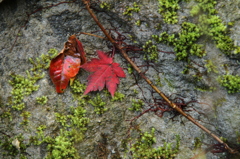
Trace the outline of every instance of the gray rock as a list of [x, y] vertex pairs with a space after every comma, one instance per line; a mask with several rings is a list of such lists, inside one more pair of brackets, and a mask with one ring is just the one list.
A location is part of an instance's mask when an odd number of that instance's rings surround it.
[[[32, 67], [29, 62], [28, 58], [35, 58], [47, 53], [49, 49], [54, 48], [61, 50], [69, 35], [76, 34], [80, 32], [93, 33], [104, 37], [100, 30], [88, 13], [81, 1], [67, 4], [60, 4], [56, 6], [46, 7], [62, 1], [53, 2], [33, 0], [20, 0], [4, 3], [0, 0], [0, 76], [0, 86], [1, 102], [0, 113], [11, 109], [12, 121], [1, 116], [0, 129], [0, 146], [7, 139], [11, 140], [22, 134], [23, 138], [21, 142], [28, 147], [20, 153], [30, 158], [43, 158], [47, 156], [47, 144], [35, 145], [29, 144], [32, 136], [37, 136], [36, 128], [42, 125], [48, 126], [44, 131], [44, 135], [54, 137], [59, 136], [61, 127], [55, 118], [55, 113], [70, 114], [70, 106], [77, 107], [77, 103], [72, 95], [70, 87], [62, 94], [57, 94], [48, 74], [48, 70], [44, 70], [45, 76], [36, 83], [41, 87], [29, 96], [23, 97], [26, 108], [22, 111], [13, 110], [7, 105], [11, 95], [12, 88], [8, 83], [11, 74], [15, 73], [26, 77], [26, 71]], [[216, 80], [217, 76], [225, 73], [222, 64], [228, 64], [229, 73], [239, 73], [239, 61], [230, 58], [222, 54], [212, 41], [206, 44], [207, 55], [203, 58], [191, 57], [196, 62], [204, 65], [204, 60], [211, 59], [216, 66], [219, 73], [210, 73], [203, 76], [203, 85], [212, 86], [217, 89], [212, 92], [201, 92], [195, 89], [197, 83], [192, 76], [194, 72], [185, 75], [181, 73], [186, 66], [186, 62], [175, 61], [175, 55], [160, 52], [157, 63], [146, 63], [143, 59], [143, 52], [129, 52], [129, 56], [144, 70], [147, 77], [156, 83], [156, 77], [159, 76], [162, 84], [159, 88], [171, 99], [179, 97], [186, 102], [199, 101], [188, 105], [188, 113], [210, 130], [216, 134], [227, 139], [232, 145], [236, 144], [239, 137], [240, 114], [239, 103], [240, 105], [239, 93], [229, 94]], [[124, 69], [127, 77], [121, 80], [117, 91], [126, 95], [123, 101], [111, 102], [111, 97], [102, 92], [100, 94], [107, 104], [108, 111], [101, 115], [96, 114], [92, 105], [88, 104], [85, 107], [87, 116], [90, 120], [83, 141], [73, 144], [82, 158], [96, 158], [102, 155], [108, 158], [133, 158], [123, 145], [130, 135], [135, 140], [140, 134], [131, 130], [130, 120], [139, 115], [141, 112], [132, 112], [127, 109], [131, 106], [132, 99], [142, 99], [146, 102], [142, 110], [146, 110], [155, 104], [161, 104], [162, 100], [152, 90], [136, 73], [132, 74], [127, 73], [127, 64], [121, 55], [116, 54], [115, 59]], [[105, 28], [110, 29], [115, 27], [117, 31], [127, 37], [126, 44], [135, 45], [132, 41], [137, 41], [136, 46], [142, 47], [151, 36], [166, 31], [170, 33], [177, 33], [181, 31], [180, 23], [186, 20], [184, 16], [189, 16], [189, 9], [184, 7], [185, 2], [180, 3], [182, 8], [178, 12], [180, 20], [179, 24], [171, 25], [164, 24], [161, 16], [158, 12], [158, 1], [140, 1], [141, 9], [139, 13], [134, 13], [130, 20], [122, 14], [128, 5], [132, 5], [134, 1], [123, 1], [113, 2], [109, 1], [113, 7], [109, 12], [96, 7], [94, 11]], [[201, 148], [206, 149], [209, 145], [217, 143], [214, 139], [183, 117], [177, 116], [171, 120], [176, 113], [164, 113], [162, 119], [153, 112], [148, 112], [136, 119], [134, 125], [144, 132], [155, 128], [156, 143], [154, 147], [162, 146], [164, 141], [175, 144], [175, 135], [179, 134], [181, 138], [180, 151], [176, 158], [180, 159], [193, 157], [197, 152], [194, 148], [194, 138], [200, 138], [204, 144]], [[235, 6], [240, 2], [230, 2], [222, 1], [217, 5], [219, 15], [225, 23], [234, 21], [235, 25], [231, 28], [230, 35], [237, 45], [239, 45], [239, 11]], [[111, 44], [103, 39], [85, 35], [80, 35], [79, 40], [83, 43], [88, 59], [96, 56], [95, 50], [111, 51]], [[24, 110], [31, 113], [28, 126], [20, 125], [23, 119], [21, 114]], [[87, 83], [88, 72], [82, 70], [76, 79], [83, 83]], [[36, 97], [47, 96], [49, 101], [43, 106], [36, 103]], [[157, 44], [159, 49], [166, 52], [172, 52], [174, 48], [163, 44]], [[205, 158], [212, 159], [228, 156], [224, 153], [215, 155], [209, 152]], [[154, 29], [158, 23], [162, 23], [162, 30]], [[203, 75], [207, 69], [196, 66]], [[0, 158], [11, 158], [0, 151]], [[140, 26], [135, 25], [136, 20], [141, 20]], [[90, 93], [91, 100], [97, 93]], [[117, 33], [111, 30], [113, 36], [117, 37]], [[138, 91], [137, 95], [134, 90]]]

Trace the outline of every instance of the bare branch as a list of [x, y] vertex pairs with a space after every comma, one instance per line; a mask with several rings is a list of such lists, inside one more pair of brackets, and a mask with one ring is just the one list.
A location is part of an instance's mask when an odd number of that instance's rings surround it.
[[86, 9], [87, 9], [89, 13], [100, 28], [110, 42], [119, 50], [122, 55], [127, 61], [127, 62], [131, 64], [131, 65], [139, 74], [160, 96], [174, 109], [189, 120], [203, 130], [221, 144], [223, 144], [225, 148], [226, 149], [230, 152], [228, 153], [240, 153], [237, 151], [232, 149], [223, 141], [220, 138], [205, 127], [196, 121], [193, 117], [188, 114], [187, 114], [174, 103], [170, 100], [168, 99], [166, 95], [159, 90], [153, 83], [153, 82], [144, 75], [140, 69], [129, 57], [126, 52], [126, 51], [122, 45], [114, 41], [114, 40], [108, 33], [101, 23], [99, 21], [94, 13], [91, 9], [90, 7], [89, 0], [82, 0], [85, 5], [86, 5]]

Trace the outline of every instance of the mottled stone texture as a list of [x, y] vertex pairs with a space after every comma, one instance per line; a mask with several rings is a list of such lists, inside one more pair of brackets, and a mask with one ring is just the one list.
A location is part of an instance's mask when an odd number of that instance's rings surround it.
[[[52, 1], [40, 0], [6, 0], [0, 4], [0, 91], [2, 104], [0, 108], [0, 112], [5, 110], [12, 89], [8, 82], [12, 73], [26, 76], [25, 71], [31, 67], [27, 59], [38, 57], [50, 49], [55, 48], [60, 51], [68, 36], [82, 32], [92, 33], [103, 36], [100, 30], [88, 13], [81, 1], [77, 0], [75, 3], [63, 4], [37, 11], [37, 9], [59, 3], [59, 0]], [[228, 139], [230, 143], [236, 144], [240, 121], [240, 102], [239, 93], [230, 94], [216, 82], [217, 74], [211, 73], [203, 78], [205, 84], [217, 87], [214, 92], [200, 92], [195, 89], [196, 83], [191, 76], [191, 71], [187, 76], [181, 73], [187, 63], [174, 60], [176, 55], [159, 52], [159, 58], [153, 67], [148, 67], [146, 74], [151, 80], [156, 81], [156, 76], [160, 76], [162, 84], [160, 88], [167, 96], [180, 97], [186, 101], [199, 101], [190, 105], [189, 110], [194, 110], [188, 112], [202, 124], [218, 135]], [[146, 103], [143, 109], [148, 109], [153, 101], [153, 97], [158, 96], [152, 93], [151, 88], [138, 76], [127, 73], [127, 64], [118, 53], [114, 59], [124, 68], [127, 75], [126, 79], [121, 79], [121, 83], [118, 88], [118, 92], [125, 94], [124, 100], [107, 105], [108, 111], [101, 115], [94, 114], [92, 105], [86, 105], [87, 116], [91, 119], [83, 141], [75, 145], [82, 158], [99, 158], [100, 149], [106, 149], [106, 158], [131, 158], [130, 153], [125, 153], [122, 141], [126, 139], [130, 126], [128, 121], [141, 113], [128, 111], [132, 99], [145, 99]], [[19, 124], [22, 120], [19, 111], [13, 111], [13, 120], [1, 121], [0, 130], [12, 138], [22, 133], [26, 145], [29, 141], [29, 137], [36, 134], [36, 127], [43, 125], [47, 126], [45, 134], [59, 134], [58, 124], [55, 119], [54, 112], [60, 112], [64, 113], [69, 112], [69, 106], [76, 106], [69, 87], [64, 94], [57, 94], [46, 69], [45, 72], [46, 76], [36, 83], [40, 86], [39, 90], [24, 98], [26, 105], [25, 110], [31, 112], [29, 125], [24, 127]], [[110, 2], [114, 8], [110, 11], [102, 11], [96, 3], [95, 13], [106, 29], [115, 29], [128, 38], [125, 42], [141, 47], [153, 34], [158, 34], [165, 30], [174, 33], [180, 32], [180, 25], [169, 25], [163, 24], [160, 31], [155, 29], [156, 25], [163, 22], [161, 16], [158, 12], [158, 2], [153, 0], [148, 2], [138, 2], [142, 5], [139, 13], [134, 13], [130, 20], [122, 14], [128, 5], [134, 2], [125, 1]], [[161, 118], [149, 112], [137, 119], [136, 124], [143, 131], [150, 131], [153, 126], [156, 130], [157, 143], [153, 146], [161, 146], [164, 141], [175, 143], [175, 134], [180, 134], [181, 139], [180, 152], [176, 158], [183, 159], [194, 156], [194, 138], [199, 137], [204, 143], [211, 144], [216, 143], [211, 137], [183, 117], [178, 116], [173, 120], [169, 119], [175, 114], [165, 113]], [[220, 74], [224, 73], [222, 64], [229, 64], [229, 73], [239, 73], [239, 61], [230, 58], [221, 53], [215, 46], [213, 42], [207, 42], [206, 46], [207, 56], [202, 59], [194, 57], [191, 59], [200, 63], [205, 59], [211, 59], [215, 63]], [[234, 21], [235, 25], [230, 29], [230, 35], [238, 45], [240, 32], [239, 25], [239, 10], [230, 6], [238, 6], [237, 2], [220, 1], [218, 5], [220, 15], [224, 22]], [[77, 37], [83, 43], [88, 59], [96, 55], [95, 50], [111, 51], [111, 44], [104, 40], [86, 35], [82, 35]], [[45, 144], [38, 146], [28, 145], [26, 150], [28, 158], [45, 158], [47, 151]], [[129, 53], [133, 57], [139, 57], [134, 60], [145, 71], [148, 64], [143, 62], [143, 56], [139, 53]], [[46, 105], [36, 105], [35, 98], [44, 95], [49, 99]], [[75, 79], [87, 84], [88, 72], [82, 71]], [[180, 22], [185, 21], [183, 17], [188, 15], [188, 8], [183, 4], [179, 14]], [[174, 49], [163, 44], [157, 45], [161, 50], [170, 52]], [[207, 152], [207, 158], [215, 159], [224, 154], [217, 156]], [[142, 22], [140, 26], [134, 25], [139, 18]], [[97, 93], [90, 93], [90, 98], [94, 97]], [[0, 139], [3, 139], [4, 134], [0, 133]], [[101, 143], [106, 146], [98, 148]], [[138, 94], [134, 93], [134, 89], [138, 90]], [[204, 149], [208, 145], [202, 145]], [[133, 37], [132, 41], [129, 35]]]

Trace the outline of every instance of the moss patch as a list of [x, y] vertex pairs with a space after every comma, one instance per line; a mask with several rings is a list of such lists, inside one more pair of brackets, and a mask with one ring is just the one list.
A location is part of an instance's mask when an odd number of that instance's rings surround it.
[[240, 92], [240, 76], [236, 75], [237, 76], [231, 75], [222, 75], [224, 76], [219, 76], [218, 79], [219, 83], [228, 90], [228, 93], [235, 93]]
[[153, 149], [153, 145], [156, 143], [156, 139], [154, 134], [156, 129], [152, 128], [151, 132], [140, 132], [139, 137], [135, 140], [130, 149], [131, 150], [133, 154], [133, 158], [159, 158], [170, 159], [175, 157], [179, 151], [180, 139], [180, 138], [177, 134], [176, 139], [176, 144], [175, 148], [172, 148], [172, 144], [170, 143], [164, 142], [164, 145], [160, 147], [154, 148]]

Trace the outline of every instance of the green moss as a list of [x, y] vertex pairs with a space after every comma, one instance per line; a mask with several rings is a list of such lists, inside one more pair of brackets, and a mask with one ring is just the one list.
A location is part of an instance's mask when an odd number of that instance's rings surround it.
[[68, 115], [68, 117], [70, 120], [70, 127], [74, 127], [79, 129], [83, 132], [87, 130], [86, 127], [89, 122], [89, 118], [86, 117], [86, 110], [81, 106], [77, 106], [79, 107], [71, 107], [71, 113], [72, 114]]
[[65, 158], [72, 159], [79, 158], [77, 151], [73, 144], [73, 138], [69, 137], [69, 134], [61, 129], [60, 131], [60, 135], [55, 138], [53, 144], [48, 145], [48, 150], [51, 150], [46, 159], [67, 159]]
[[157, 30], [161, 30], [162, 29], [162, 25], [163, 24], [159, 23], [158, 24], [157, 23], [155, 27], [156, 29]]
[[85, 131], [85, 127], [89, 121], [89, 119], [85, 117], [86, 110], [80, 106], [77, 107], [76, 108], [74, 107], [69, 108], [71, 109], [71, 114], [67, 115], [62, 114], [58, 113], [55, 113], [56, 119], [61, 125], [61, 126], [65, 127], [69, 127], [84, 128]]
[[96, 114], [102, 114], [108, 110], [109, 109], [105, 108], [106, 104], [106, 102], [104, 102], [100, 96], [99, 92], [93, 99], [91, 99], [88, 101], [90, 105], [91, 104], [94, 108], [94, 112], [96, 112]]
[[82, 95], [86, 88], [86, 85], [81, 83], [79, 82], [81, 81], [75, 80], [74, 81], [72, 85], [70, 85], [71, 90], [74, 100], [77, 100], [78, 104], [78, 105], [85, 106], [87, 103], [85, 99], [83, 98], [88, 98], [88, 96], [82, 96]]
[[196, 86], [195, 89], [202, 92], [212, 92], [217, 89], [215, 87], [207, 86]]
[[240, 143], [240, 133], [237, 131], [236, 130], [237, 142], [239, 145]]
[[26, 150], [26, 145], [23, 143], [24, 139], [22, 134], [19, 134], [19, 135], [12, 137], [6, 136], [6, 135], [2, 138], [1, 136], [0, 145], [0, 150], [1, 148], [0, 155], [3, 156], [5, 158], [15, 158], [15, 157], [19, 158], [18, 156], [22, 156], [20, 158], [25, 158], [25, 154], [24, 153]]
[[68, 120], [67, 116], [59, 113], [55, 113], [56, 121], [58, 121], [61, 125], [62, 126], [67, 126], [67, 120]]
[[[41, 125], [37, 127], [37, 132], [36, 130], [37, 136], [32, 136], [30, 139], [30, 143], [34, 144], [35, 145], [39, 145], [45, 142], [46, 142], [46, 138], [44, 132], [45, 129], [47, 128], [46, 125]], [[48, 141], [47, 143], [49, 143]]]
[[224, 76], [219, 76], [218, 79], [219, 83], [228, 90], [228, 93], [235, 93], [240, 92], [240, 76], [236, 75], [237, 76], [231, 75], [222, 75]]
[[213, 64], [212, 60], [205, 60], [206, 63], [205, 66], [207, 69], [208, 74], [210, 72], [218, 73], [216, 65]]
[[71, 114], [65, 116], [63, 115], [56, 114], [57, 118], [61, 117], [61, 120], [57, 119], [61, 124], [63, 127], [60, 131], [60, 135], [58, 135], [54, 140], [52, 144], [51, 142], [48, 146], [49, 153], [48, 154], [48, 159], [57, 158], [61, 159], [68, 158], [79, 158], [78, 153], [77, 155], [77, 150], [74, 146], [74, 143], [78, 142], [83, 140], [84, 136], [84, 134], [87, 129], [86, 127], [89, 122], [89, 118], [85, 117], [86, 110], [84, 109], [80, 106], [79, 106], [75, 108], [71, 106]]
[[178, 4], [179, 0], [158, 0], [159, 2], [159, 8], [158, 12], [162, 15], [165, 22], [169, 24], [176, 24], [178, 22], [178, 18], [177, 13], [178, 9], [180, 9], [180, 6]]
[[40, 125], [37, 129], [37, 136], [33, 136], [31, 139], [31, 143], [35, 145], [40, 145], [44, 143], [46, 143], [48, 152], [46, 159], [52, 159], [59, 158], [57, 159], [74, 158], [72, 159], [79, 158], [79, 157], [77, 153], [77, 150], [74, 145], [78, 142], [82, 141], [84, 137], [84, 134], [87, 129], [87, 125], [89, 122], [89, 118], [85, 117], [86, 111], [83, 107], [79, 106], [77, 107], [72, 107], [71, 106], [70, 111], [72, 113], [64, 115], [59, 113], [55, 113], [56, 119], [61, 125], [60, 126], [60, 134], [55, 137], [45, 136], [44, 131], [47, 127], [44, 125]]
[[36, 100], [37, 103], [42, 105], [46, 104], [48, 100], [47, 96], [40, 96], [42, 97], [37, 97]]
[[142, 108], [144, 104], [142, 100], [138, 99], [140, 100], [136, 100], [134, 99], [133, 98], [132, 103], [130, 108], [127, 108], [131, 111], [140, 111]]
[[235, 46], [234, 52], [232, 53], [237, 54], [239, 54], [240, 52], [240, 47], [239, 46]]
[[113, 96], [111, 100], [112, 102], [117, 101], [122, 101], [125, 97], [125, 95], [121, 93], [117, 92], [115, 92], [114, 97]]
[[202, 140], [201, 142], [200, 138], [196, 137], [194, 139], [194, 148], [196, 149], [201, 148], [202, 144]]
[[180, 138], [177, 134], [176, 139], [176, 144], [175, 148], [172, 148], [172, 144], [170, 143], [166, 143], [166, 141], [162, 147], [159, 147], [155, 148], [152, 146], [156, 143], [156, 139], [154, 134], [155, 130], [156, 129], [152, 128], [151, 132], [141, 132], [139, 137], [132, 145], [130, 149], [133, 155], [133, 158], [159, 158], [170, 159], [175, 157], [179, 151], [180, 139]]
[[8, 104], [9, 105], [11, 105], [13, 109], [18, 110], [22, 110], [25, 108], [25, 104], [23, 101], [23, 99], [24, 97], [29, 95], [34, 91], [38, 90], [39, 86], [40, 85], [35, 85], [38, 80], [43, 78], [46, 75], [43, 73], [43, 69], [47, 69], [52, 58], [56, 56], [57, 50], [51, 48], [47, 55], [41, 55], [41, 57], [34, 60], [30, 58], [29, 60], [30, 62], [33, 66], [28, 70], [26, 72], [27, 77], [22, 76], [20, 75], [12, 74], [11, 76], [11, 80], [9, 80], [9, 83], [13, 88], [11, 92], [12, 97]]
[[[214, 0], [194, 0], [198, 3], [193, 6], [191, 11], [190, 12], [192, 16], [197, 16], [198, 20], [198, 25], [204, 35], [211, 37], [214, 41], [217, 47], [218, 48], [224, 53], [228, 55], [230, 55], [233, 51], [235, 54], [239, 53], [239, 48], [238, 46], [234, 46], [232, 39], [228, 36], [227, 28], [223, 23], [219, 16], [216, 15], [217, 11], [216, 12], [215, 6], [218, 2]], [[233, 25], [231, 22], [229, 26]]]
[[48, 52], [48, 54], [43, 54], [38, 58], [35, 59], [29, 58], [30, 63], [34, 66], [29, 70], [33, 72], [35, 72], [36, 70], [36, 72], [40, 71], [41, 73], [42, 69], [48, 69], [50, 65], [51, 59], [52, 59], [58, 55], [58, 51], [55, 49], [50, 49]]
[[139, 92], [139, 91], [135, 89], [134, 88], [133, 93], [138, 94]]
[[199, 5], [194, 5], [191, 10], [190, 13], [193, 17], [194, 16], [200, 13], [201, 9]]
[[25, 108], [25, 103], [23, 101], [24, 96], [28, 96], [29, 95], [34, 91], [38, 90], [39, 86], [34, 84], [37, 82], [35, 80], [31, 80], [28, 78], [22, 77], [24, 76], [16, 75], [12, 74], [11, 76], [12, 78], [13, 79], [9, 80], [9, 84], [13, 87], [12, 92], [11, 90], [12, 99], [9, 103], [9, 105], [12, 105], [12, 108], [16, 110], [21, 110]]
[[216, 107], [224, 105], [222, 104], [227, 101], [226, 98], [222, 97], [218, 98], [213, 102], [213, 106], [216, 110]]
[[100, 4], [100, 8], [104, 9], [109, 10], [112, 8], [111, 4], [106, 2], [101, 2]]
[[[39, 145], [43, 144], [43, 143], [47, 144], [48, 154], [46, 158], [79, 158], [79, 156], [74, 152], [78, 152], [74, 146], [76, 142], [82, 141], [84, 134], [86, 130], [86, 126], [89, 121], [89, 119], [85, 117], [86, 110], [84, 110], [82, 106], [75, 107], [77, 108], [71, 107], [70, 110], [70, 114], [55, 113], [56, 119], [60, 124], [60, 134], [55, 137], [50, 136], [46, 136], [44, 132], [47, 127], [44, 125], [40, 125], [37, 129], [36, 136], [32, 136], [30, 140], [30, 144]], [[36, 60], [30, 59], [30, 62], [34, 65], [27, 73], [27, 77], [22, 76], [18, 75], [12, 75], [13, 79], [9, 81], [13, 88], [12, 92], [13, 96], [8, 105], [18, 104], [20, 106], [16, 107], [12, 106], [12, 108], [18, 108], [18, 110], [22, 110], [25, 105], [23, 101], [24, 96], [30, 95], [33, 91], [37, 90], [39, 86], [34, 85], [38, 80], [44, 77], [43, 69], [45, 69], [49, 67], [50, 60], [55, 56], [56, 50], [52, 49], [49, 52], [50, 55], [43, 55], [39, 58], [34, 59]], [[78, 95], [84, 91], [85, 86], [81, 84], [76, 80], [71, 87], [75, 95]], [[28, 117], [31, 115], [30, 112], [25, 111], [20, 115], [24, 118], [22, 124], [28, 124]], [[46, 104], [47, 100], [47, 96], [42, 96], [37, 98], [36, 99], [37, 103], [42, 104]], [[84, 104], [85, 99], [81, 99], [77, 98], [78, 101], [83, 101], [78, 103]]]
[[85, 90], [86, 89], [86, 85], [85, 84], [81, 84], [80, 81], [76, 80], [75, 79], [72, 85], [70, 85], [70, 86], [73, 93], [78, 94], [82, 94]]
[[138, 26], [142, 25], [141, 24], [141, 21], [139, 20], [137, 20], [135, 24]]
[[148, 57], [149, 60], [152, 60], [156, 62], [158, 61], [158, 56], [159, 52], [158, 51], [158, 47], [154, 44], [152, 40], [148, 40], [143, 46], [143, 50], [146, 54], [145, 53], [144, 58], [146, 61]]
[[140, 10], [140, 5], [138, 5], [135, 1], [133, 4], [133, 7], [127, 6], [125, 12], [122, 14], [125, 15], [132, 16], [134, 12], [138, 13]]
[[0, 118], [1, 119], [5, 119], [8, 118], [11, 122], [12, 120], [12, 115], [10, 111], [11, 110], [7, 110], [2, 112], [1, 111]]
[[4, 137], [4, 139], [1, 139], [0, 142], [0, 146], [1, 150], [0, 154], [3, 156], [7, 157], [14, 156], [18, 156], [16, 155], [20, 152], [19, 151], [12, 143], [13, 139], [7, 138], [9, 137]]
[[220, 137], [221, 140], [225, 143], [229, 142], [228, 141], [228, 139], [223, 137]]
[[46, 159], [56, 159], [54, 158], [63, 159], [67, 158], [71, 159], [80, 158], [77, 152], [75, 145], [77, 142], [81, 142], [83, 140], [85, 131], [87, 130], [87, 125], [89, 122], [89, 118], [86, 117], [86, 110], [82, 107], [86, 105], [86, 99], [83, 97], [79, 98], [76, 96], [81, 96], [83, 92], [84, 91], [82, 87], [86, 87], [83, 85], [79, 83], [81, 82], [75, 81], [72, 86], [71, 85], [73, 94], [78, 102], [78, 106], [76, 107], [70, 107], [70, 114], [69, 112], [65, 112], [65, 114], [58, 112], [55, 113], [56, 121], [60, 124], [59, 126], [60, 132], [57, 136], [53, 137], [47, 136], [44, 135], [44, 131], [47, 127], [43, 125], [38, 128], [37, 135], [36, 137], [32, 137], [32, 141], [39, 145], [45, 143], [47, 144], [47, 149], [48, 151]]
[[22, 112], [22, 113], [23, 114], [19, 115], [23, 117], [23, 119], [21, 123], [23, 125], [28, 125], [29, 121], [28, 119], [31, 115], [31, 113], [27, 111], [26, 111]]
[[156, 76], [156, 85], [160, 87], [164, 86], [163, 85], [161, 81], [161, 78], [158, 76]]
[[[20, 116], [22, 117], [22, 121], [19, 123], [22, 125], [28, 125], [29, 123], [29, 118], [32, 114], [28, 111], [26, 111], [22, 110], [26, 107], [24, 100], [25, 97], [30, 95], [31, 93], [39, 89], [39, 85], [36, 85], [37, 81], [45, 76], [43, 70], [48, 68], [49, 66], [50, 61], [57, 53], [58, 52], [54, 49], [50, 49], [49, 53], [45, 56], [44, 54], [39, 57], [35, 59], [29, 59], [31, 65], [33, 66], [28, 70], [26, 70], [26, 74], [24, 75], [18, 75], [14, 73], [13, 72], [10, 76], [11, 79], [7, 82], [12, 86], [11, 95], [8, 99], [7, 105], [3, 105], [4, 109], [4, 110], [0, 115], [1, 120], [5, 121], [5, 118], [9, 118], [11, 122], [13, 118], [17, 118], [17, 116], [13, 116], [13, 112], [16, 110], [21, 112]], [[18, 158], [22, 158], [22, 159], [26, 158], [25, 156], [26, 152], [25, 151], [28, 144], [26, 145], [22, 143], [24, 139], [20, 136], [19, 135], [13, 139], [11, 138], [6, 139], [3, 143], [1, 139], [0, 147], [4, 149], [4, 153], [7, 154], [7, 157], [12, 156], [18, 154]], [[6, 144], [10, 145], [6, 148]], [[1, 155], [2, 157], [2, 153], [0, 151]], [[24, 141], [25, 144], [27, 142], [25, 141]], [[14, 115], [16, 115], [15, 112]]]
[[199, 44], [196, 44], [196, 42], [201, 35], [202, 35], [201, 31], [198, 27], [198, 26], [192, 23], [187, 22], [183, 22], [182, 25], [181, 32], [177, 35], [174, 34], [170, 35], [165, 32], [161, 33], [159, 36], [155, 35], [152, 36], [153, 39], [158, 43], [163, 42], [169, 45], [173, 45], [174, 46], [174, 50], [176, 53], [176, 59], [179, 60], [187, 60], [190, 55], [195, 55], [199, 57], [201, 57], [205, 55], [206, 54], [204, 50], [203, 49], [203, 45]]
[[220, 49], [224, 53], [228, 55], [232, 54], [231, 53], [235, 48], [232, 40], [227, 34], [226, 26], [223, 23], [219, 16], [215, 15], [202, 15], [200, 16], [199, 17], [199, 26], [202, 31], [204, 34], [209, 36], [215, 41], [216, 45], [216, 47]]
[[133, 68], [130, 64], [126, 65], [129, 67], [127, 69], [129, 74], [132, 74], [134, 69]]
[[217, 13], [216, 8], [215, 10], [215, 5], [218, 3], [214, 0], [196, 0], [194, 1], [199, 2], [193, 6], [190, 12], [192, 16], [194, 16], [201, 13], [206, 13], [212, 15]]

